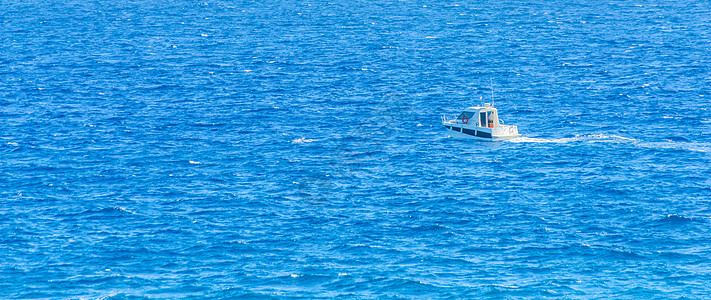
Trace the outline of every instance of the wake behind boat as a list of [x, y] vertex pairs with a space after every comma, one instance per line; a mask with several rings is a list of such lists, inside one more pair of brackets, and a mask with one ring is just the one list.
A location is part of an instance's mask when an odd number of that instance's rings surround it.
[[449, 119], [443, 115], [442, 118], [442, 123], [448, 130], [450, 136], [457, 138], [484, 140], [493, 141], [510, 139], [522, 136], [518, 133], [517, 126], [513, 125], [504, 125], [503, 120], [499, 119], [497, 109], [487, 102], [484, 106], [467, 107], [457, 118]]

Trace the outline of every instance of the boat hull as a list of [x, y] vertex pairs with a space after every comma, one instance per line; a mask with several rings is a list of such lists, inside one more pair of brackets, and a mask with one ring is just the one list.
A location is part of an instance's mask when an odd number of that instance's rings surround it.
[[511, 139], [522, 136], [518, 132], [516, 126], [511, 126], [492, 128], [461, 126], [463, 124], [444, 124], [445, 128], [447, 128], [449, 135], [455, 138], [491, 141], [495, 141]]

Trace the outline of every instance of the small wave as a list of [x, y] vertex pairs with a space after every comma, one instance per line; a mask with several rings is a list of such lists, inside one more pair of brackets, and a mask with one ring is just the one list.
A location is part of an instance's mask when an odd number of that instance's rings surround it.
[[436, 224], [438, 225], [428, 225], [418, 226], [414, 228], [409, 229], [416, 233], [421, 233], [419, 234], [428, 233], [440, 233], [449, 229], [448, 227], [440, 225]]
[[110, 210], [123, 212], [135, 215], [136, 214], [137, 214], [136, 212], [129, 210], [123, 207], [116, 206], [116, 207], [111, 208]]
[[692, 141], [688, 139], [683, 137], [673, 136], [669, 136], [664, 138], [669, 141], [680, 142], [690, 142]]
[[698, 221], [694, 219], [693, 218], [681, 216], [676, 214], [670, 214], [665, 217], [664, 217], [657, 221], [660, 223], [672, 225], [681, 225]]
[[314, 139], [309, 139], [303, 138], [299, 138], [291, 141], [291, 143], [298, 144], [304, 143], [308, 143], [313, 142], [318, 140]]
[[434, 284], [426, 282], [422, 280], [402, 278], [390, 278], [384, 280], [380, 282], [383, 286], [377, 291], [382, 292], [389, 292], [395, 290], [401, 290], [434, 291], [436, 290], [438, 286]]
[[666, 227], [669, 228], [676, 228], [694, 224], [697, 223], [706, 223], [702, 220], [689, 217], [683, 216], [676, 214], [668, 214], [668, 215], [646, 222], [646, 225], [651, 227], [662, 228]]
[[316, 274], [293, 273], [283, 276], [279, 276], [275, 278], [279, 281], [283, 281], [287, 280], [293, 282], [297, 282], [301, 285], [315, 285], [324, 284], [330, 282], [335, 279], [332, 275]]
[[62, 214], [56, 215], [62, 217], [76, 217], [92, 219], [99, 219], [118, 218], [130, 215], [137, 215], [137, 213], [133, 211], [127, 209], [123, 207], [116, 206], [111, 208], [95, 209], [91, 209], [76, 213]]

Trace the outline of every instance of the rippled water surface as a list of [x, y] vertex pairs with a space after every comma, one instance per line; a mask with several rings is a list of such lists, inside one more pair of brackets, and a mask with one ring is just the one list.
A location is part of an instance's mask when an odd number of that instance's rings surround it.
[[[710, 298], [711, 273], [711, 4], [707, 1], [452, 1], [50, 1], [5, 1], [0, 8], [0, 263], [0, 298], [322, 298]], [[492, 93], [502, 119], [517, 126], [524, 137], [504, 142], [476, 142], [451, 139], [439, 122], [441, 114], [456, 114], [466, 107], [491, 102]]]

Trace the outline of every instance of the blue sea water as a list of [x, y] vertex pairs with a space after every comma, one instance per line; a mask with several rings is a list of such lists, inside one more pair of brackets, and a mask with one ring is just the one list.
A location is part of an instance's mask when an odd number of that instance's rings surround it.
[[[3, 1], [0, 16], [0, 299], [276, 298], [409, 298], [432, 299], [501, 298], [669, 298], [703, 299], [711, 297], [711, 7], [710, 1], [426, 1], [414, 0], [392, 1], [33, 1]], [[449, 138], [440, 123], [441, 114], [455, 114], [465, 107], [490, 102], [492, 93], [502, 119], [517, 126], [524, 137], [505, 142], [477, 142]]]

